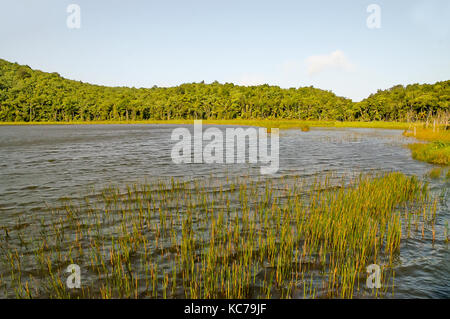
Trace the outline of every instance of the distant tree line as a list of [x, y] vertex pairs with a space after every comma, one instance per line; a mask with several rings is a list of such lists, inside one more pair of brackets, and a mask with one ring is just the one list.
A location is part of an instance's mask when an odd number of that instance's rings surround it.
[[190, 83], [168, 88], [153, 87], [148, 88], [108, 87], [66, 79], [55, 73], [50, 73], [34, 70], [28, 67], [0, 59], [0, 121], [46, 121], [143, 120], [150, 119], [159, 120], [182, 119], [250, 119], [275, 118], [313, 120], [336, 120], [340, 121], [365, 120], [407, 121], [423, 120], [430, 116], [448, 113], [450, 102], [450, 81], [439, 82], [432, 84], [396, 86], [388, 90], [380, 91], [357, 103], [349, 99], [337, 96], [331, 92], [310, 87], [283, 89], [277, 86], [262, 85], [256, 86], [240, 86], [229, 83]]

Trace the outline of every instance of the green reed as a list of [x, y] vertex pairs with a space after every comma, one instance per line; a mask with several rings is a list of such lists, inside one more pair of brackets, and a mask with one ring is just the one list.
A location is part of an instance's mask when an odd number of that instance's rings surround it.
[[[428, 194], [427, 186], [415, 177], [407, 177], [399, 172], [373, 176], [363, 175], [352, 178], [341, 178], [331, 175], [311, 179], [289, 176], [276, 179], [253, 179], [249, 177], [216, 178], [188, 181], [173, 179], [127, 186], [123, 188], [109, 187], [77, 204], [66, 202], [59, 207], [53, 208], [45, 219], [35, 216], [19, 220], [17, 226], [4, 228], [0, 249], [1, 275], [0, 287], [4, 297], [33, 298], [270, 298], [350, 298], [363, 295], [380, 296], [393, 292], [394, 266], [404, 238], [423, 235], [425, 231], [434, 233], [436, 203]], [[383, 268], [383, 287], [372, 291], [365, 288], [367, 266], [374, 262]], [[65, 283], [67, 266], [73, 263], [80, 265], [82, 288], [69, 290]]]

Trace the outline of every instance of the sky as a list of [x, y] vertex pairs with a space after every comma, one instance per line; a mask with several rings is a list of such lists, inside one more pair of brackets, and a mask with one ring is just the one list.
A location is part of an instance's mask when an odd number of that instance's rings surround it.
[[[381, 89], [386, 89], [398, 84], [429, 83], [450, 79], [450, 1], [446, 0], [327, 0], [302, 1], [266, 0], [163, 0], [67, 0], [0, 0], [0, 58], [47, 72], [57, 72], [63, 77], [95, 84], [136, 87], [169, 86], [193, 82], [231, 82], [242, 85], [271, 84], [285, 88], [311, 86], [332, 91], [338, 95], [358, 101]], [[78, 21], [76, 11], [68, 10], [70, 4], [78, 5], [80, 12]]]

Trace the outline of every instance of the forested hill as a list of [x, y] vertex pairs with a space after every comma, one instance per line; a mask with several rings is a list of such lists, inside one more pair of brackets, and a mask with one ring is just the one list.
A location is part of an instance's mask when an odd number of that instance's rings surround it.
[[399, 85], [393, 87], [387, 90], [380, 90], [357, 104], [362, 113], [366, 114], [365, 117], [375, 120], [398, 120], [405, 121], [424, 120], [428, 118], [446, 114], [447, 118], [450, 111], [450, 80], [446, 81], [438, 82], [434, 84], [414, 84], [405, 86]]
[[230, 83], [222, 84], [215, 82], [210, 84], [198, 83], [183, 84], [177, 87], [163, 88], [156, 87], [150, 88], [106, 87], [66, 79], [55, 73], [47, 73], [0, 59], [0, 121], [45, 121], [100, 120], [191, 119], [276, 118], [338, 120], [399, 120], [423, 118], [438, 111], [448, 112], [450, 101], [450, 81], [440, 82], [433, 85], [423, 85], [397, 86], [389, 90], [379, 92], [358, 103], [336, 95], [331, 92], [310, 87], [283, 89], [276, 86], [263, 85], [257, 86], [238, 86]]

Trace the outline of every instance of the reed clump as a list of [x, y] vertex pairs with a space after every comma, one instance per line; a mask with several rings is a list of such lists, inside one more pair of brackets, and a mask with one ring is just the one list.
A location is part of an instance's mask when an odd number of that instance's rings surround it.
[[[277, 179], [240, 177], [222, 179], [215, 178], [185, 181], [174, 179], [129, 185], [124, 188], [110, 187], [86, 197], [83, 203], [64, 202], [52, 209], [46, 219], [36, 216], [20, 220], [15, 227], [9, 227], [0, 240], [1, 281], [0, 290], [1, 297], [38, 298], [279, 298], [303, 297], [350, 298], [368, 293], [378, 297], [393, 290], [393, 267], [403, 239], [431, 230], [436, 214], [436, 204], [428, 193], [427, 186], [415, 177], [407, 177], [399, 172], [379, 175], [362, 175], [351, 179], [329, 175], [308, 179], [288, 175]], [[382, 267], [382, 288], [366, 292], [366, 266], [374, 263]], [[82, 270], [81, 289], [67, 289], [65, 282], [67, 265], [77, 263]]]
[[429, 173], [428, 172], [428, 176], [431, 178], [435, 178], [434, 179], [440, 178], [440, 177], [442, 174], [442, 169], [438, 167], [439, 168], [435, 168], [431, 169]]

